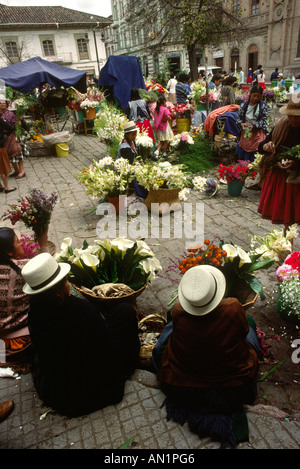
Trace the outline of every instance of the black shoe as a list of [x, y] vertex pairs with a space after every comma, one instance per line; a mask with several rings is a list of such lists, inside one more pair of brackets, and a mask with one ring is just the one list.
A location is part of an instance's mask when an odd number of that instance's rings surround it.
[[6, 188], [4, 192], [7, 193], [5, 194], [12, 192], [16, 190], [16, 188], [11, 188], [13, 189], [7, 189], [6, 191]]

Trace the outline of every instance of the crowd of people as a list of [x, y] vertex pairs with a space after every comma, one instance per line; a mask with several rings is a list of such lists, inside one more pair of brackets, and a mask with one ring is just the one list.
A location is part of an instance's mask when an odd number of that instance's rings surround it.
[[[5, 344], [5, 364], [21, 372], [31, 371], [37, 392], [44, 404], [69, 417], [77, 417], [122, 401], [126, 382], [138, 365], [140, 349], [136, 311], [130, 304], [121, 303], [105, 316], [92, 303], [72, 295], [68, 281], [69, 265], [57, 262], [47, 251], [47, 231], [39, 236], [40, 253], [30, 260], [21, 260], [23, 249], [15, 232], [10, 228], [0, 228], [0, 293], [1, 297], [0, 338]], [[253, 404], [256, 398], [256, 381], [261, 354], [255, 325], [236, 298], [225, 298], [226, 279], [219, 269], [207, 265], [190, 268], [183, 276], [179, 285], [177, 303], [173, 306], [168, 323], [153, 351], [153, 362], [161, 388], [167, 397], [169, 415], [178, 414], [183, 409], [198, 417], [206, 414], [230, 417], [245, 404]], [[269, 134], [267, 130], [268, 107], [262, 98], [265, 80], [261, 65], [256, 73], [247, 75], [252, 78], [249, 99], [239, 107], [237, 122], [241, 130], [237, 148], [237, 158], [252, 161], [256, 150], [263, 154], [259, 169], [261, 192], [258, 212], [273, 223], [283, 224], [286, 228], [295, 223], [300, 224], [300, 161], [291, 160], [284, 163], [277, 162], [282, 151], [300, 144], [300, 94], [291, 95], [289, 102], [279, 110], [283, 116]], [[167, 157], [167, 144], [173, 136], [166, 97], [162, 95], [157, 100], [152, 127], [150, 110], [145, 100], [141, 99], [137, 89], [133, 89], [127, 111], [129, 122], [124, 125], [124, 138], [119, 147], [117, 158], [124, 157], [132, 164], [137, 155], [135, 141], [138, 129], [146, 130], [154, 142], [159, 141], [154, 155], [158, 156], [161, 149]], [[13, 119], [1, 112], [0, 121], [0, 170], [6, 193], [15, 189], [8, 186], [7, 176], [11, 171], [5, 140], [15, 133]], [[177, 80], [172, 76], [167, 86], [173, 103], [188, 103], [190, 91], [190, 77], [182, 73]], [[236, 77], [229, 75], [224, 81], [220, 75], [215, 75], [208, 88], [220, 90], [220, 106], [232, 105]], [[15, 177], [25, 177], [22, 154], [19, 150], [11, 161], [15, 170]], [[0, 421], [12, 411], [12, 402], [8, 401], [0, 404]], [[245, 138], [246, 127], [251, 133], [251, 138]], [[6, 101], [0, 107], [5, 111]]]

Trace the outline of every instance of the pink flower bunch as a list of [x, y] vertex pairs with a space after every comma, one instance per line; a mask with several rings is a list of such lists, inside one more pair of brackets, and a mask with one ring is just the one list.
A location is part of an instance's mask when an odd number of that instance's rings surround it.
[[186, 142], [184, 141], [188, 141], [188, 135], [184, 134], [181, 134], [180, 137], [181, 141]]
[[276, 276], [278, 281], [281, 282], [291, 277], [297, 275], [300, 279], [300, 252], [296, 251], [288, 255], [283, 264], [277, 268], [276, 272]]
[[19, 259], [25, 259], [32, 258], [39, 253], [40, 249], [39, 243], [35, 242], [33, 236], [29, 236], [25, 234], [21, 234], [19, 238], [20, 243], [22, 246], [24, 251], [24, 255]]

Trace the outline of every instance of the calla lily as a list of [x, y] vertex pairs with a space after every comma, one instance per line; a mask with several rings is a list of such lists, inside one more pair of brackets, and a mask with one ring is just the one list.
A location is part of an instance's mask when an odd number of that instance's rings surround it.
[[233, 245], [228, 244], [224, 244], [222, 247], [222, 249], [226, 251], [227, 255], [225, 259], [227, 260], [227, 259], [232, 261], [234, 258], [238, 256], [238, 252], [235, 246]]
[[238, 247], [237, 246], [237, 251], [239, 258], [240, 256], [239, 268], [246, 263], [250, 263], [252, 262], [249, 256], [242, 248]]
[[138, 240], [137, 243], [137, 248], [135, 252], [135, 254], [138, 254], [142, 256], [147, 256], [149, 255], [154, 256], [154, 253], [149, 247], [143, 240]]
[[151, 280], [155, 278], [156, 274], [156, 272], [162, 269], [160, 262], [155, 258], [147, 258], [141, 261], [140, 262], [140, 263], [145, 271], [146, 273], [150, 273], [149, 280]]
[[64, 239], [61, 244], [61, 249], [57, 254], [56, 252], [55, 258], [56, 260], [60, 258], [61, 257], [68, 257], [69, 255], [68, 249], [72, 244], [72, 238], [68, 237]]
[[134, 243], [133, 241], [125, 238], [117, 238], [111, 241], [111, 245], [114, 250], [117, 250], [121, 251], [124, 256], [127, 250], [128, 249], [133, 247]]
[[96, 273], [97, 266], [99, 265], [99, 258], [94, 255], [90, 253], [83, 253], [81, 257], [82, 262], [87, 266], [93, 268], [93, 269]]

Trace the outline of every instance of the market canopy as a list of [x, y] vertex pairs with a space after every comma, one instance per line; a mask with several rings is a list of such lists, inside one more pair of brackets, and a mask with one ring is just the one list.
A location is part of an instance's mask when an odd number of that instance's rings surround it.
[[98, 81], [98, 86], [103, 87], [111, 88], [114, 96], [119, 101], [122, 108], [126, 109], [131, 98], [131, 88], [146, 89], [143, 75], [139, 60], [134, 56], [109, 56], [107, 61], [103, 68], [101, 69]]
[[24, 93], [28, 92], [44, 83], [48, 83], [57, 88], [62, 86], [67, 88], [72, 86], [82, 93], [86, 92], [86, 73], [75, 69], [63, 66], [50, 62], [39, 57], [35, 57], [25, 61], [14, 64], [0, 69], [0, 78], [4, 81], [5, 85]]

